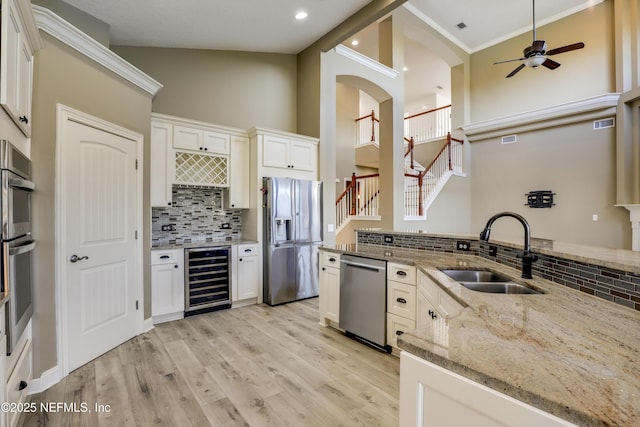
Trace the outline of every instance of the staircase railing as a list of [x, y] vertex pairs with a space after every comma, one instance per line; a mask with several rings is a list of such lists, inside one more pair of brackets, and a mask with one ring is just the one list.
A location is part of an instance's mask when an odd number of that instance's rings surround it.
[[451, 132], [451, 105], [440, 107], [409, 116], [404, 118], [404, 132], [405, 138], [413, 138], [415, 142], [421, 142], [441, 138]]
[[377, 142], [377, 135], [379, 135], [379, 119], [375, 117], [375, 112], [376, 111], [372, 110], [371, 114], [361, 117], [356, 119], [356, 144], [361, 145], [373, 143]]
[[345, 189], [336, 200], [336, 227], [338, 228], [346, 222], [348, 218], [353, 216], [364, 217], [373, 217], [378, 216], [379, 175], [380, 174], [357, 176], [353, 173], [350, 181], [347, 185]]
[[447, 142], [442, 148], [431, 163], [420, 174], [415, 174], [405, 173], [405, 217], [423, 217], [426, 209], [432, 203], [435, 196], [440, 190], [448, 178], [453, 173], [462, 173], [462, 159], [463, 155], [462, 146], [465, 141], [453, 138], [449, 132], [447, 135]]
[[[404, 118], [404, 129], [405, 141], [408, 143], [411, 138], [414, 142], [421, 142], [445, 137], [451, 130], [451, 105], [448, 105], [412, 115]], [[378, 142], [380, 120], [376, 117], [374, 109], [370, 114], [356, 119], [356, 145], [362, 145]]]

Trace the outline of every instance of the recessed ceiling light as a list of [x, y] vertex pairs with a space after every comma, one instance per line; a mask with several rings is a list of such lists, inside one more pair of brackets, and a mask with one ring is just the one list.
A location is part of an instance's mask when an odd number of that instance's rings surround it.
[[408, 67], [404, 66], [403, 69], [403, 71], [407, 71], [408, 69]]
[[354, 40], [350, 43], [354, 46], [355, 46], [359, 45], [359, 41], [358, 40]]
[[461, 22], [457, 24], [457, 26], [459, 29], [463, 29], [466, 28], [467, 25], [463, 22]]
[[443, 88], [443, 86], [439, 85], [435, 86], [438, 88], [436, 89], [442, 90]]
[[295, 18], [298, 20], [302, 20], [306, 18], [307, 18], [308, 14], [302, 10], [295, 15]]

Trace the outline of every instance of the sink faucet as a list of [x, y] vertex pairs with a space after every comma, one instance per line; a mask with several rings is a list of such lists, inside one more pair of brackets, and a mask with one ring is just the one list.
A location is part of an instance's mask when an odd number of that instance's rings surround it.
[[492, 225], [498, 218], [508, 216], [516, 219], [524, 226], [524, 252], [522, 255], [522, 278], [531, 279], [532, 277], [532, 263], [538, 260], [538, 256], [531, 252], [530, 241], [530, 227], [526, 219], [517, 213], [509, 212], [501, 212], [491, 217], [488, 221], [485, 227], [480, 234], [480, 240], [488, 242]]

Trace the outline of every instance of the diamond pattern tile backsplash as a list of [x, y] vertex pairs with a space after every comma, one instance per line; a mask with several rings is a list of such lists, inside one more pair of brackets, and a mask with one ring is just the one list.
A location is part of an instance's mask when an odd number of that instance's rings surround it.
[[[206, 242], [223, 241], [229, 238], [233, 240], [240, 239], [242, 231], [241, 210], [229, 210], [223, 208], [223, 189], [218, 188], [174, 185], [172, 191], [172, 206], [165, 208], [152, 208], [152, 247]], [[162, 225], [174, 225], [175, 231], [162, 231]], [[223, 224], [229, 224], [230, 229], [223, 229]]]

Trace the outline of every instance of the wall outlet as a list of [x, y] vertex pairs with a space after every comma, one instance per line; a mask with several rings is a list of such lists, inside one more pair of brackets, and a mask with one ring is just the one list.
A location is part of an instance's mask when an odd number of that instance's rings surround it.
[[223, 223], [220, 225], [220, 229], [231, 229], [230, 223]]
[[384, 235], [384, 242], [389, 244], [393, 243], [394, 239], [392, 235]]
[[471, 249], [470, 242], [464, 241], [458, 241], [456, 246], [457, 250], [464, 251], [468, 251]]
[[489, 256], [490, 256], [494, 257], [497, 256], [497, 250], [498, 250], [497, 246], [489, 246], [489, 252], [488, 250]]
[[176, 229], [174, 224], [164, 224], [166, 225], [161, 225], [161, 231], [175, 231]]

